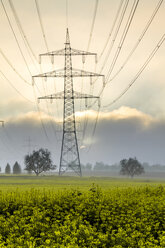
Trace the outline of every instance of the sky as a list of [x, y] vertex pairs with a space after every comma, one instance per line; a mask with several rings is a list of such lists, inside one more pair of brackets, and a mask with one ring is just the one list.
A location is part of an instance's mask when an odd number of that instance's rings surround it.
[[[116, 23], [112, 29], [116, 14], [122, 1], [118, 0], [89, 0], [37, 0], [3, 0], [0, 4], [0, 29], [1, 33], [0, 62], [0, 119], [5, 121], [5, 127], [0, 127], [0, 166], [4, 169], [8, 161], [12, 166], [16, 160], [24, 167], [24, 157], [28, 152], [41, 147], [51, 150], [53, 162], [58, 165], [60, 156], [62, 131], [63, 101], [54, 99], [53, 103], [43, 100], [38, 104], [37, 98], [58, 92], [63, 90], [63, 80], [59, 79], [43, 81], [37, 78], [33, 87], [32, 84], [32, 77], [41, 73], [64, 67], [64, 58], [56, 57], [52, 66], [49, 58], [43, 58], [40, 66], [38, 62], [38, 55], [44, 53], [64, 48], [67, 26], [69, 30], [71, 46], [76, 49], [98, 53], [98, 64], [93, 57], [86, 58], [86, 62], [83, 67], [82, 58], [73, 58], [73, 68], [96, 72], [105, 75], [106, 85], [101, 95], [101, 107], [98, 115], [98, 109], [97, 103], [89, 102], [94, 104], [91, 108], [86, 109], [83, 101], [76, 101], [75, 105], [80, 158], [82, 163], [101, 161], [109, 164], [118, 163], [122, 158], [136, 157], [142, 162], [165, 164], [164, 148], [165, 144], [165, 76], [164, 71], [165, 41], [161, 45], [144, 70], [125, 94], [119, 99], [115, 101], [134, 79], [161, 39], [164, 34], [164, 22], [165, 6], [164, 1], [152, 0], [129, 1], [122, 23], [116, 36], [122, 11], [128, 0], [124, 0]], [[100, 94], [103, 84], [101, 79], [95, 80], [91, 88], [89, 78], [79, 79], [74, 80], [74, 89], [80, 92], [91, 93], [96, 96]], [[120, 42], [132, 8], [137, 2], [137, 7], [122, 46], [120, 48]], [[143, 37], [144, 30], [159, 2], [160, 7]], [[118, 51], [119, 55], [109, 78], [107, 76]], [[126, 64], [122, 66], [137, 42], [137, 47]], [[38, 18], [36, 3], [38, 4], [41, 19]], [[97, 125], [94, 135], [93, 130], [98, 117]], [[110, 33], [112, 33], [106, 47], [105, 45]], [[83, 135], [86, 119], [88, 124]], [[28, 42], [30, 49], [26, 47]]]

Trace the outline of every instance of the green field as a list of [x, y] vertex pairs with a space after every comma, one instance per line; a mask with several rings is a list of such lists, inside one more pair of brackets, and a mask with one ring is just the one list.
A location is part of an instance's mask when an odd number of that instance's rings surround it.
[[153, 179], [141, 179], [137, 178], [131, 179], [125, 178], [97, 177], [86, 177], [78, 178], [80, 177], [62, 176], [63, 177], [55, 176], [41, 176], [37, 177], [34, 175], [31, 176], [27, 175], [22, 176], [18, 176], [10, 175], [12, 176], [1, 175], [0, 178], [0, 190], [6, 191], [24, 190], [28, 190], [32, 188], [37, 189], [48, 189], [57, 191], [60, 190], [69, 189], [73, 189], [88, 190], [93, 184], [97, 185], [103, 189], [104, 190], [108, 190], [115, 187], [119, 188], [136, 187], [140, 187], [148, 185], [152, 186], [165, 185], [165, 180]]
[[37, 177], [33, 176], [6, 176], [0, 175], [0, 247], [18, 248], [57, 247], [62, 248], [69, 247], [75, 248], [79, 247], [102, 248], [107, 248], [111, 247], [118, 248], [137, 248], [161, 248], [165, 247], [165, 181], [137, 179], [116, 178], [86, 177], [81, 178], [65, 176], [61, 177], [55, 176], [41, 176]]

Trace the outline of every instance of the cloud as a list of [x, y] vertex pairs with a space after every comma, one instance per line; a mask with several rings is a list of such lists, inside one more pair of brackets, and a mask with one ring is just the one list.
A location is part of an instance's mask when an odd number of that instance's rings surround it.
[[[111, 164], [119, 161], [124, 158], [132, 157], [136, 156], [141, 162], [158, 163], [165, 163], [164, 151], [165, 143], [165, 120], [144, 113], [135, 108], [131, 108], [127, 106], [123, 106], [110, 112], [100, 112], [95, 135], [92, 135], [95, 122], [97, 116], [97, 112], [92, 110], [80, 112], [76, 112], [76, 118], [79, 117], [83, 128], [86, 119], [88, 119], [88, 123], [83, 142], [82, 141], [82, 135], [79, 143], [80, 157], [82, 163], [101, 161]], [[31, 149], [36, 149], [42, 147], [47, 148], [51, 151], [55, 163], [58, 164], [59, 162], [61, 147], [62, 132], [57, 132], [63, 129], [58, 119], [53, 118], [43, 111], [40, 115], [34, 111], [27, 111], [26, 113], [22, 113], [13, 118], [9, 119], [4, 130], [0, 129], [0, 146], [2, 158], [2, 164], [9, 162], [13, 163], [17, 160], [21, 162], [28, 149], [26, 140], [31, 136], [32, 142]], [[46, 138], [40, 118], [42, 116], [42, 122], [47, 133], [48, 139]], [[4, 142], [8, 148], [5, 148], [2, 142]]]
[[[135, 108], [131, 108], [126, 106], [123, 106], [118, 109], [116, 109], [110, 112], [99, 112], [99, 122], [106, 120], [113, 121], [125, 120], [130, 119], [136, 119], [140, 121], [145, 125], [148, 125], [155, 120], [153, 118], [151, 115], [146, 114], [141, 111], [140, 111]], [[87, 116], [91, 122], [92, 121], [95, 120], [98, 114], [97, 112], [92, 110], [87, 110], [89, 111], [77, 112], [76, 112], [75, 116], [83, 120]]]

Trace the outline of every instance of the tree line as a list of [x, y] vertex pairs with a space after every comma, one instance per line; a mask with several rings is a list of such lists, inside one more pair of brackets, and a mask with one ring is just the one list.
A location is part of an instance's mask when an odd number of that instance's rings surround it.
[[[96, 162], [94, 166], [92, 164], [88, 163], [85, 165], [81, 165], [82, 171], [108, 171], [106, 170], [119, 172], [119, 174], [128, 176], [133, 177], [142, 174], [149, 169], [156, 168], [162, 169], [163, 167], [165, 170], [165, 166], [159, 166], [161, 165], [153, 166], [148, 165], [150, 164], [144, 163], [142, 164], [138, 161], [136, 157], [132, 158], [130, 158], [121, 160], [119, 164], [109, 165], [102, 162]], [[37, 176], [43, 172], [46, 172], [51, 170], [55, 170], [57, 167], [53, 163], [51, 157], [51, 152], [46, 149], [40, 148], [39, 150], [35, 150], [30, 154], [26, 155], [24, 159], [25, 166], [24, 170], [31, 174], [32, 172], [36, 174]], [[8, 162], [5, 168], [5, 174], [20, 174], [22, 173], [22, 169], [19, 163], [16, 161], [12, 168], [11, 167]]]
[[5, 174], [12, 174], [10, 173], [17, 174], [21, 174], [22, 173], [22, 169], [19, 163], [16, 161], [13, 166], [12, 168], [8, 162], [5, 168]]
[[[30, 175], [33, 171], [37, 176], [40, 174], [47, 171], [56, 169], [56, 165], [53, 165], [53, 163], [51, 157], [51, 152], [46, 149], [40, 148], [40, 149], [35, 151], [35, 150], [30, 154], [26, 155], [24, 159], [25, 166], [24, 170], [28, 172]], [[22, 173], [22, 169], [19, 163], [16, 161], [12, 168], [8, 162], [5, 168], [5, 174], [12, 174], [10, 173], [16, 174], [20, 174]], [[1, 173], [1, 169], [0, 167], [0, 171]]]

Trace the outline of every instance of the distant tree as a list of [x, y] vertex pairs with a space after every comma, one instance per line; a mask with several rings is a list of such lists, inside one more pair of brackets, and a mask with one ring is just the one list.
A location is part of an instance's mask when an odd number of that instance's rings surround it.
[[1, 166], [0, 168], [0, 173], [1, 171]]
[[5, 168], [5, 174], [10, 174], [11, 172], [11, 168], [9, 164], [8, 162]]
[[143, 167], [139, 161], [135, 158], [129, 158], [128, 160], [126, 159], [121, 160], [120, 163], [121, 167], [120, 174], [125, 175], [131, 176], [132, 178], [136, 175], [139, 175], [145, 172]]
[[18, 163], [17, 161], [16, 161], [13, 167], [13, 174], [21, 174], [21, 167]]
[[86, 165], [86, 170], [92, 170], [92, 164], [88, 163]]
[[100, 170], [104, 170], [105, 165], [104, 164], [103, 162], [96, 162], [96, 164], [94, 166], [94, 170], [97, 170], [95, 171]]
[[51, 156], [50, 152], [46, 149], [40, 148], [42, 149], [36, 150], [38, 151], [33, 151], [33, 153], [29, 155], [26, 155], [25, 158], [24, 163], [25, 161], [25, 170], [30, 171], [34, 171], [37, 176], [41, 173], [47, 171], [56, 169], [56, 166], [52, 164]]

